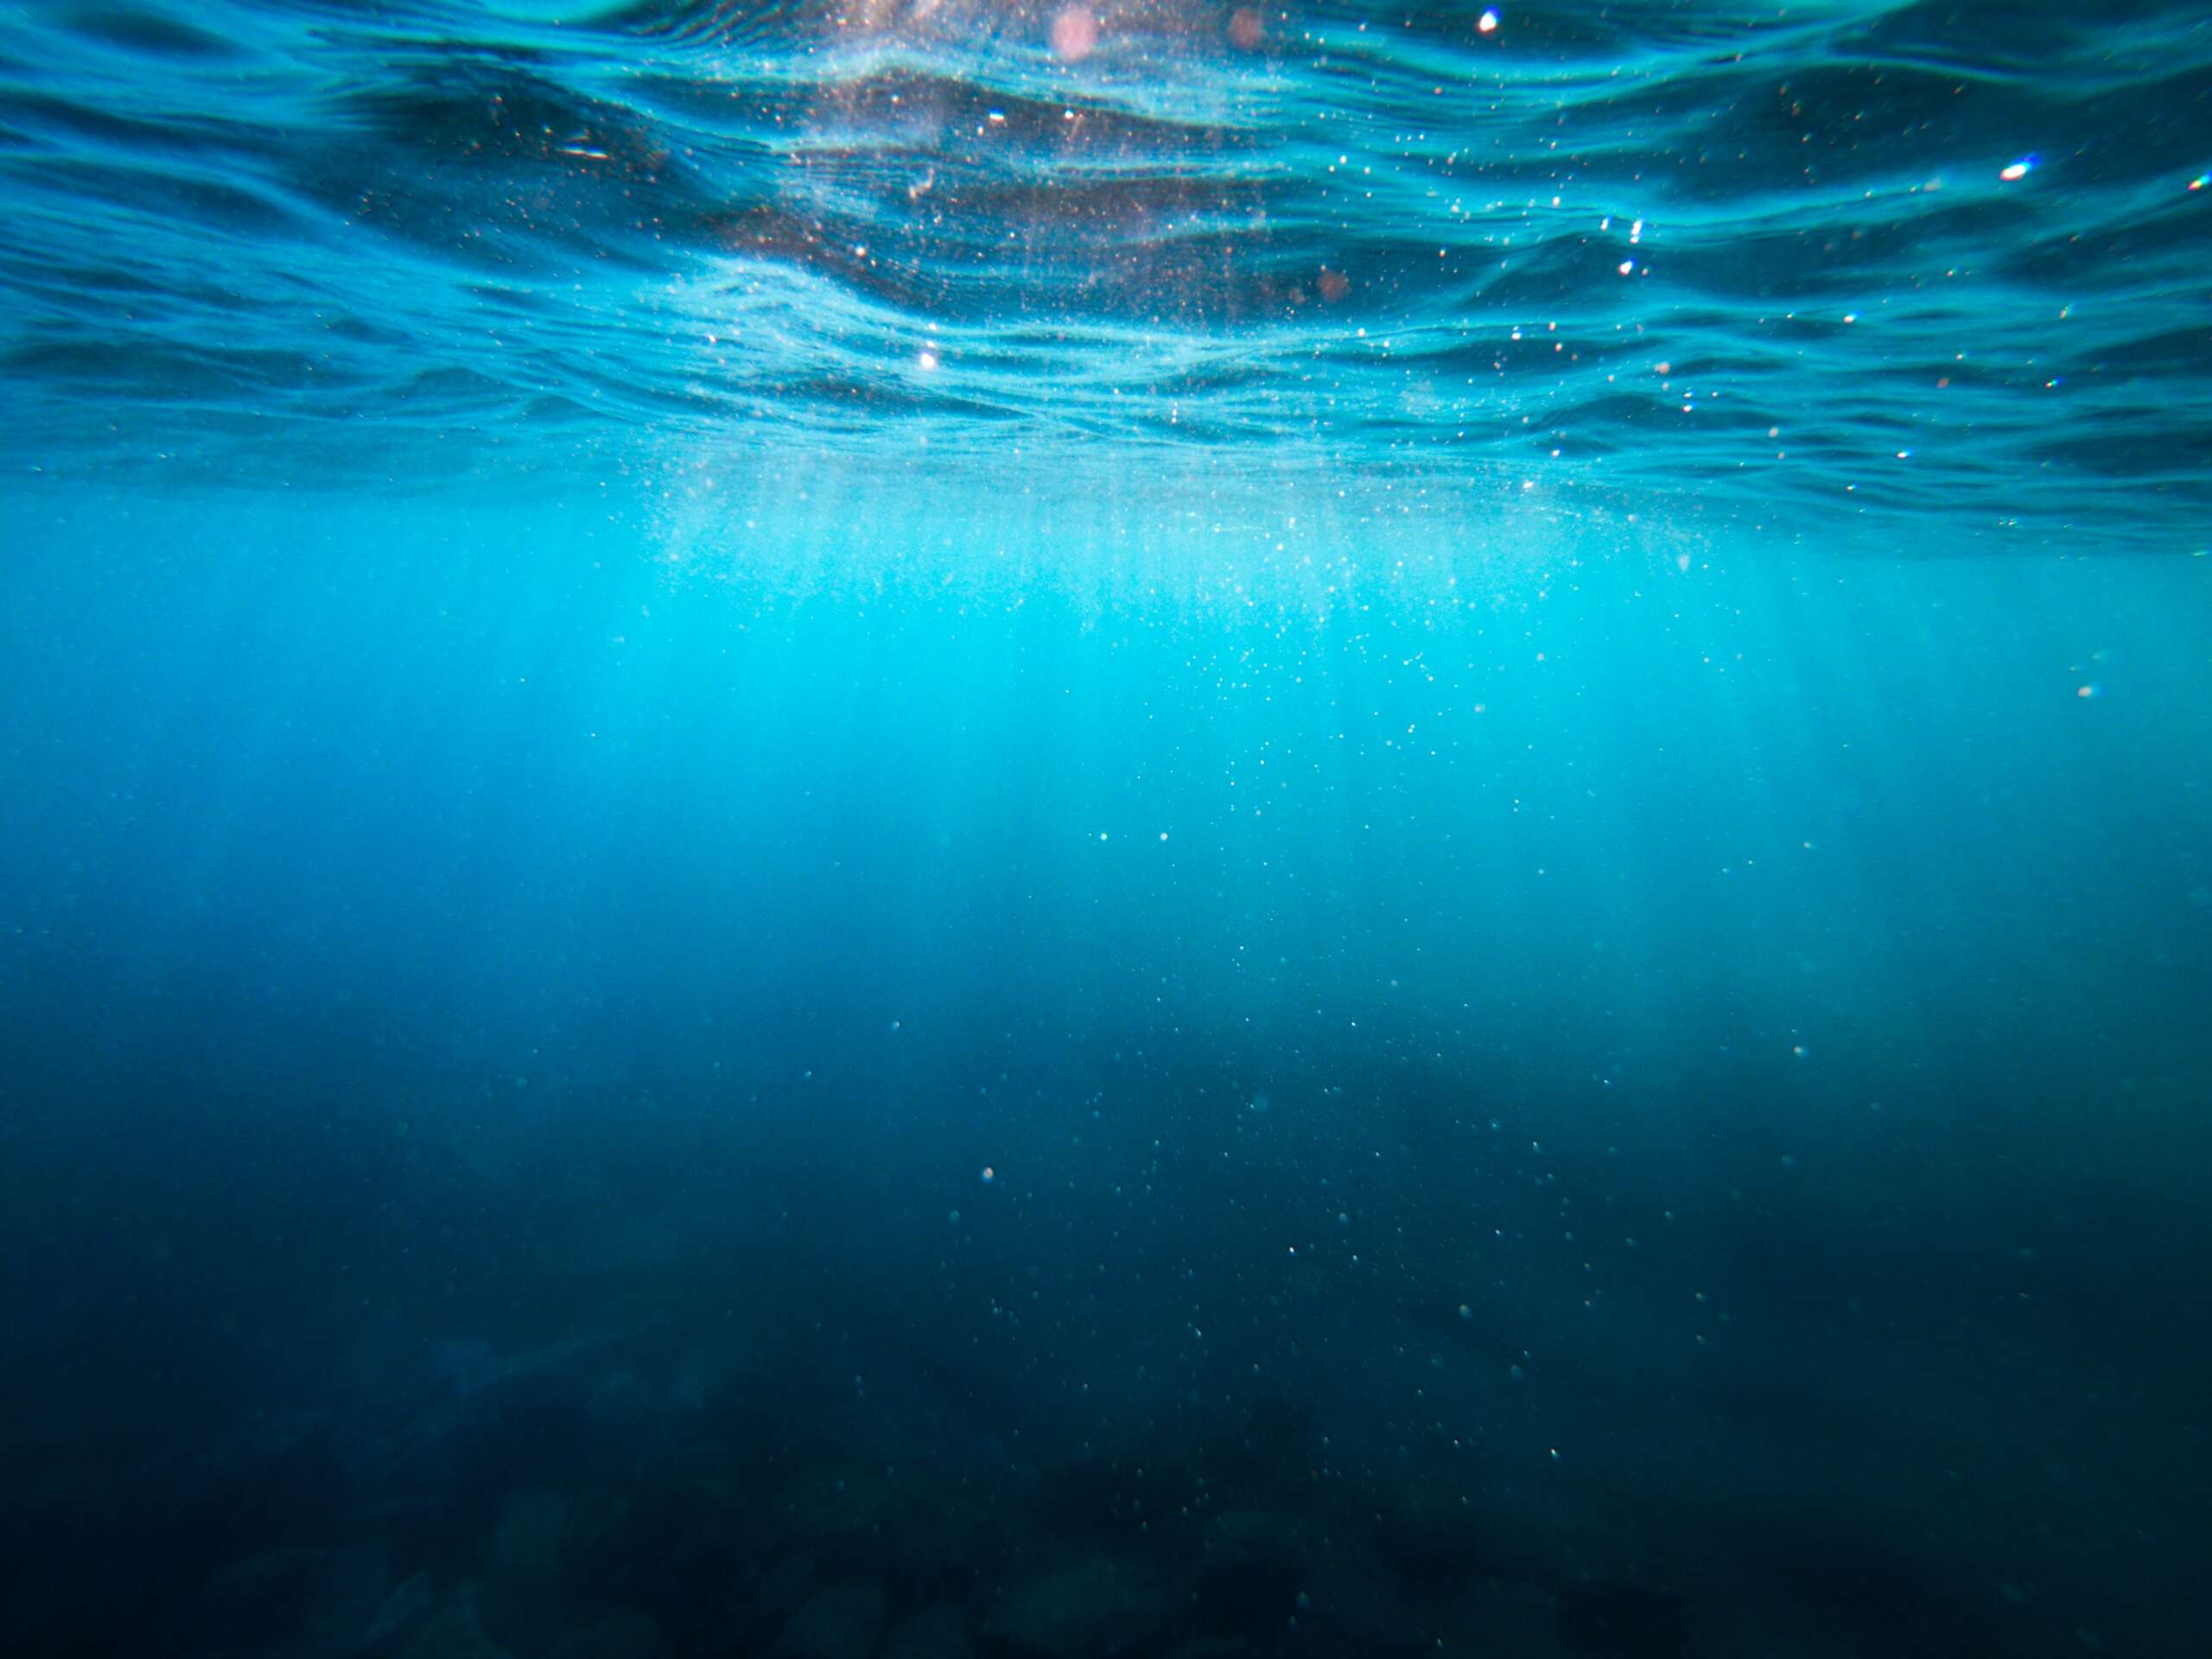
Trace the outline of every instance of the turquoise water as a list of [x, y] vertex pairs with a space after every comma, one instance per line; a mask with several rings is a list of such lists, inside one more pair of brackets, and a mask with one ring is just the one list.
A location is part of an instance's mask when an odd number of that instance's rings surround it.
[[2203, 1632], [2212, 1074], [2212, 29], [2184, 8], [1430, 9], [263, 3], [159, 10], [34, 3], [0, 16], [0, 1643], [10, 1653], [398, 1659], [1228, 1659], [1228, 1656], [2194, 1655]]

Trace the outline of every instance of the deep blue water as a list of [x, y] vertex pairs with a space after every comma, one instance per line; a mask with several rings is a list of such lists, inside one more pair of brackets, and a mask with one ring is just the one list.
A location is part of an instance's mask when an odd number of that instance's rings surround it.
[[245, 2], [152, 8], [21, 2], [0, 12], [0, 1654], [287, 1659], [1302, 1659], [2196, 1656], [2212, 1625], [2212, 26], [2188, 7], [1061, 7]]

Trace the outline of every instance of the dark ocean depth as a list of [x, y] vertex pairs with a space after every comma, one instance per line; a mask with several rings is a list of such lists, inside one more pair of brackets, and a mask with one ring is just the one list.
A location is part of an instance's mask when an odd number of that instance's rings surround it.
[[2192, 1659], [2212, 1644], [2212, 24], [2185, 5], [1316, 7], [240, 0], [165, 8], [18, 0], [0, 16], [0, 1656], [136, 1659]]

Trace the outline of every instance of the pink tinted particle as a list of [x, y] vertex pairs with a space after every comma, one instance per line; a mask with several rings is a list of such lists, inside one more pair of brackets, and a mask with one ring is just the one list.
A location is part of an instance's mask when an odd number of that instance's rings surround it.
[[1086, 58], [1096, 47], [1099, 31], [1097, 19], [1089, 10], [1078, 4], [1062, 9], [1054, 17], [1050, 32], [1052, 51], [1064, 61], [1072, 63]]

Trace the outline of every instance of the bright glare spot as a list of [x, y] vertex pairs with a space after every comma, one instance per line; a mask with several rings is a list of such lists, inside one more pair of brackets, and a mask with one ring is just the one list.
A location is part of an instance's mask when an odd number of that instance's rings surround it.
[[981, 1170], [981, 1179], [987, 1184], [994, 1182], [995, 1179], [995, 1171], [993, 1166], [986, 1166]]
[[1485, 35], [1494, 33], [1499, 26], [1500, 16], [1496, 9], [1492, 8], [1484, 10], [1480, 16], [1478, 24], [1478, 31]]
[[1618, 268], [1620, 275], [1626, 276], [1631, 274], [1635, 267], [1634, 261], [1630, 259], [1622, 261]]
[[2000, 178], [2005, 181], [2017, 181], [2025, 177], [2037, 163], [2037, 157], [2031, 155], [2012, 162], [2001, 170]]

